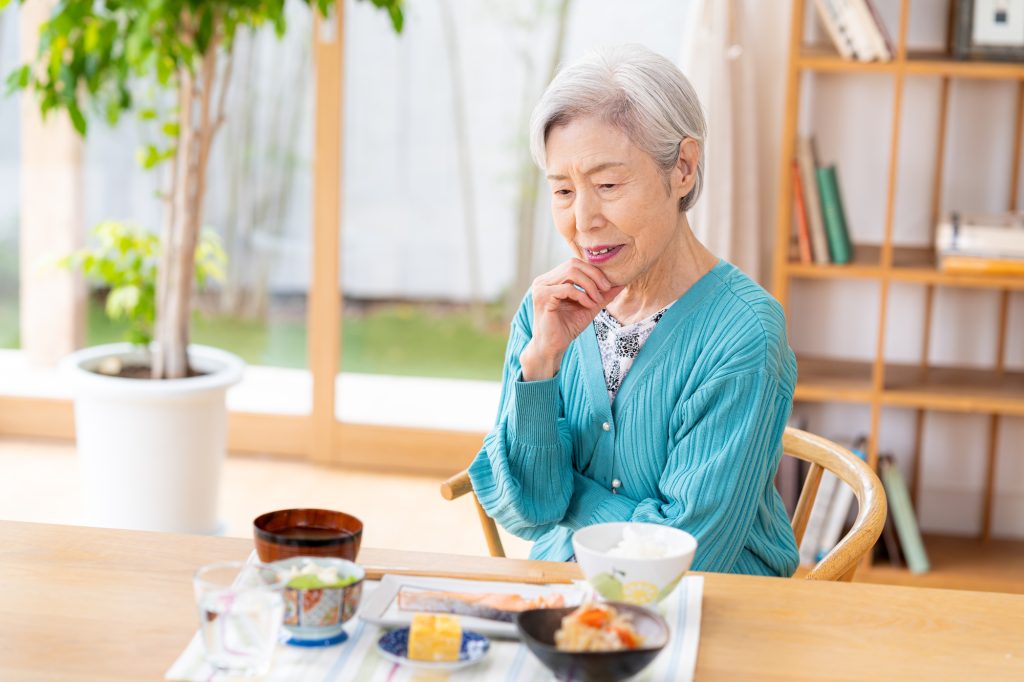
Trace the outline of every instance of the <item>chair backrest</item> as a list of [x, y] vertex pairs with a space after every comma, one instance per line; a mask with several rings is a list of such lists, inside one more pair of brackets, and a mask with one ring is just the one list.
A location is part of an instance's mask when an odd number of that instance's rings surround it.
[[[806, 574], [805, 578], [814, 580], [851, 581], [860, 561], [873, 546], [883, 529], [887, 511], [887, 502], [882, 484], [871, 468], [847, 449], [827, 439], [793, 428], [786, 428], [783, 438], [783, 454], [811, 463], [791, 524], [798, 547], [803, 537], [823, 473], [827, 470], [852, 488], [858, 503], [857, 517], [852, 528], [827, 555]], [[494, 519], [489, 518], [473, 496], [491, 555], [503, 557], [504, 552]], [[441, 492], [444, 499], [452, 500], [472, 491], [472, 485], [465, 469], [441, 484]]]
[[851, 580], [861, 560], [871, 549], [882, 532], [887, 512], [887, 501], [881, 481], [869, 466], [847, 449], [825, 438], [793, 428], [786, 428], [783, 438], [783, 450], [785, 455], [809, 462], [811, 466], [806, 477], [791, 523], [798, 547], [802, 541], [824, 471], [828, 471], [852, 488], [858, 503], [857, 516], [852, 528], [804, 577], [814, 580]]

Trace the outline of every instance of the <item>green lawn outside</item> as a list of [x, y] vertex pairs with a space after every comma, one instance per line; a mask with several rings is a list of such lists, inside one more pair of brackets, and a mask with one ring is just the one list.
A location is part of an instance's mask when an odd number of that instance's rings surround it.
[[0, 348], [18, 348], [20, 344], [18, 314], [19, 307], [16, 295], [0, 297]]
[[[490, 323], [482, 329], [475, 324], [470, 313], [463, 310], [443, 310], [436, 305], [393, 304], [374, 306], [363, 311], [346, 313], [342, 326], [342, 370], [348, 372], [413, 376], [500, 380], [507, 335], [507, 325]], [[275, 321], [269, 325], [265, 322], [225, 317], [198, 317], [193, 322], [192, 338], [194, 342], [223, 348], [238, 354], [249, 364], [297, 368], [307, 367], [306, 325], [304, 321]], [[123, 340], [124, 325], [112, 322], [106, 318], [99, 303], [92, 301], [89, 308], [87, 341], [89, 346]]]

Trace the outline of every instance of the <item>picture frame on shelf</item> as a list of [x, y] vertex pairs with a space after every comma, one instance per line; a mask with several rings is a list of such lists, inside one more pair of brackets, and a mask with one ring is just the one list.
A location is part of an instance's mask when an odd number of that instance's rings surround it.
[[953, 39], [951, 51], [954, 58], [1000, 61], [1015, 61], [1024, 62], [1024, 0], [955, 0], [953, 8]]

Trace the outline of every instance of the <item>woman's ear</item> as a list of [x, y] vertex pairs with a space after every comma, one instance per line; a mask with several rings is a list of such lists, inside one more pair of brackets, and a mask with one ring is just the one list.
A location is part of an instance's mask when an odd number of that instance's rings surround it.
[[679, 179], [682, 196], [687, 195], [696, 183], [696, 170], [698, 166], [700, 154], [700, 149], [696, 141], [692, 138], [687, 137], [682, 140], [679, 147], [679, 154], [676, 167], [679, 172], [677, 176]]

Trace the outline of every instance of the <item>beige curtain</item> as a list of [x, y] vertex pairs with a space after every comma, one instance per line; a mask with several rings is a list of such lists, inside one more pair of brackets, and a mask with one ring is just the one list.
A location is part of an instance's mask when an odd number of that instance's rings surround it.
[[708, 137], [705, 149], [705, 188], [701, 199], [688, 215], [696, 235], [715, 254], [735, 264], [758, 282], [766, 283], [774, 230], [776, 181], [787, 41], [789, 3], [748, 0], [693, 0], [685, 31], [681, 67], [693, 84], [703, 104], [708, 124]]

